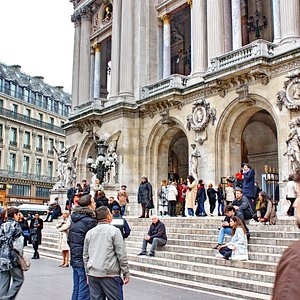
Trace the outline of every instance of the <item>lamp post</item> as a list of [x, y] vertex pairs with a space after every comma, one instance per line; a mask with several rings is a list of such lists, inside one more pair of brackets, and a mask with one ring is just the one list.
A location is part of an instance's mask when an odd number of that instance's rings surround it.
[[255, 32], [255, 36], [258, 40], [260, 38], [260, 34], [262, 30], [266, 28], [268, 24], [267, 18], [265, 16], [261, 16], [261, 14], [256, 8], [255, 14], [254, 16], [250, 16], [248, 19], [248, 30], [250, 33]]
[[111, 169], [113, 165], [117, 160], [117, 154], [114, 152], [112, 153], [108, 151], [108, 145], [106, 141], [104, 140], [100, 140], [95, 143], [95, 147], [97, 151], [97, 156], [94, 160], [92, 156], [89, 156], [86, 162], [91, 172], [93, 172], [100, 181], [102, 183], [106, 173]]

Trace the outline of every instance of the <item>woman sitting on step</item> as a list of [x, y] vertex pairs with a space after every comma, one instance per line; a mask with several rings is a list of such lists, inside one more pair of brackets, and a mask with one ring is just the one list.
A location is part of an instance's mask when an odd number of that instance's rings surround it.
[[232, 238], [230, 242], [219, 248], [219, 253], [215, 256], [222, 258], [236, 260], [248, 260], [247, 240], [246, 231], [246, 230], [242, 222], [238, 217], [234, 216], [233, 216], [230, 221], [230, 225], [232, 228]]

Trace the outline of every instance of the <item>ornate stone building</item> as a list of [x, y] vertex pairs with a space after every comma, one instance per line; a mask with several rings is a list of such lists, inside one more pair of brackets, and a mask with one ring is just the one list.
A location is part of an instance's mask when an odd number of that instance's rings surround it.
[[64, 92], [60, 86], [54, 87], [46, 84], [41, 76], [32, 77], [22, 72], [19, 65], [10, 66], [0, 63], [0, 188], [4, 187], [5, 192], [1, 192], [0, 205], [12, 205], [29, 202], [42, 204], [49, 200], [50, 192], [56, 180], [57, 158], [53, 146], [58, 150], [65, 147], [65, 132], [61, 127], [67, 120], [71, 106], [71, 99], [70, 95]]
[[[90, 180], [92, 174], [87, 167], [86, 161], [89, 156], [95, 157], [95, 148], [91, 133], [108, 134], [121, 130], [116, 150], [119, 161], [116, 172], [116, 184], [127, 184], [131, 192], [136, 192], [141, 175], [146, 174], [156, 189], [161, 180], [171, 176], [185, 178], [190, 171], [196, 172], [198, 178], [217, 184], [223, 176], [235, 174], [240, 168], [242, 162], [249, 162], [256, 171], [256, 180], [261, 184], [262, 173], [279, 173], [280, 181], [291, 172], [299, 154], [298, 135], [299, 128], [300, 90], [299, 56], [300, 52], [300, 0], [152, 0], [146, 1], [122, 0], [73, 0], [74, 12], [72, 17], [75, 27], [72, 103], [74, 111], [65, 126], [68, 145], [79, 140], [78, 176]], [[196, 167], [192, 170], [189, 165], [195, 158], [192, 154], [193, 148], [199, 154]]]

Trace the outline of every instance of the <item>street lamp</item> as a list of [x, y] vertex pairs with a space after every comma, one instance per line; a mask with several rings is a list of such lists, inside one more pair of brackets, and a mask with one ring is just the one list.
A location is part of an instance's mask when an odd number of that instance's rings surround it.
[[106, 173], [108, 172], [117, 161], [117, 154], [114, 152], [112, 153], [108, 151], [108, 145], [106, 141], [104, 140], [99, 140], [95, 143], [95, 147], [97, 151], [97, 156], [94, 160], [92, 156], [88, 156], [86, 163], [91, 172], [93, 172], [100, 181], [102, 183]]
[[255, 32], [255, 36], [258, 40], [260, 37], [261, 31], [267, 27], [268, 23], [267, 19], [264, 15], [263, 17], [260, 12], [256, 9], [255, 14], [254, 16], [250, 16], [248, 19], [248, 30], [250, 33]]

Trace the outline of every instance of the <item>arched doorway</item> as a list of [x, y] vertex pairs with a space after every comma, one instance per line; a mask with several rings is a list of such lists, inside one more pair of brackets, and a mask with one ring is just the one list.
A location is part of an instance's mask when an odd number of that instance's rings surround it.
[[188, 173], [188, 140], [184, 132], [180, 128], [174, 127], [167, 130], [162, 136], [160, 141], [158, 145], [157, 158], [158, 156], [157, 165], [157, 169], [160, 182], [163, 179], [175, 179], [181, 181], [187, 177]]
[[231, 102], [231, 104], [226, 108], [221, 116], [217, 127], [216, 136], [217, 167], [216, 180], [220, 180], [222, 176], [233, 175], [240, 169], [243, 162], [248, 162], [256, 172], [255, 180], [262, 186], [262, 176], [265, 172], [265, 166], [268, 165], [269, 171], [277, 171], [280, 164], [280, 158], [278, 154], [278, 122], [274, 108], [266, 99], [258, 95], [252, 94], [248, 96], [255, 100], [255, 105], [248, 107], [239, 103], [237, 99]]

